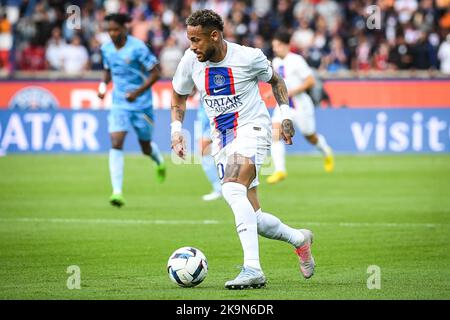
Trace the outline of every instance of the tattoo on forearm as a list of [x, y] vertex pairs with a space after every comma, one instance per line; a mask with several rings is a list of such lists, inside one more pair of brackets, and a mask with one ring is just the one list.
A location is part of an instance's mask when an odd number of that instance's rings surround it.
[[174, 116], [176, 118], [174, 119], [182, 122], [184, 120], [185, 110], [180, 107], [181, 106], [176, 105], [171, 107], [172, 111], [172, 113]]
[[274, 76], [274, 80], [276, 80], [271, 83], [274, 96], [278, 104], [278, 105], [287, 104], [289, 103], [288, 97], [288, 93], [287, 88], [284, 81], [279, 75], [275, 73]]

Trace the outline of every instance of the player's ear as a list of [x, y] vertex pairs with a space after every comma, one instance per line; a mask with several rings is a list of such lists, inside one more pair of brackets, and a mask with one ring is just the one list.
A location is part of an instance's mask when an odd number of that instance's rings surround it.
[[210, 35], [211, 39], [211, 40], [216, 41], [220, 40], [219, 39], [219, 31], [215, 29], [213, 30], [212, 30]]

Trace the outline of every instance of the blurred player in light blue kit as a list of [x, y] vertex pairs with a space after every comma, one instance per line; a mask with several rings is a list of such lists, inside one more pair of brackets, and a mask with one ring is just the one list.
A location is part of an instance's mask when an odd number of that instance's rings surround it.
[[127, 34], [127, 29], [125, 24], [131, 21], [130, 16], [123, 14], [110, 14], [105, 19], [108, 23], [108, 32], [112, 41], [106, 43], [101, 47], [104, 69], [103, 81], [99, 85], [99, 97], [103, 99], [107, 84], [112, 80], [114, 85], [111, 110], [108, 119], [108, 130], [110, 134], [112, 147], [109, 156], [109, 164], [113, 193], [110, 199], [110, 203], [115, 206], [120, 207], [125, 204], [122, 192], [124, 163], [123, 146], [127, 132], [133, 128], [137, 134], [143, 154], [151, 157], [156, 164], [156, 171], [158, 182], [164, 182], [166, 170], [163, 158], [156, 144], [151, 142], [153, 127], [153, 110], [151, 86], [160, 78], [159, 62], [145, 43], [138, 39]]
[[206, 194], [201, 198], [205, 201], [209, 201], [216, 200], [222, 197], [221, 184], [218, 175], [216, 166], [213, 158], [211, 154], [211, 145], [212, 141], [210, 136], [211, 132], [209, 119], [202, 105], [200, 105], [197, 112], [197, 120], [200, 125], [200, 129], [199, 135], [200, 137], [198, 142], [199, 146], [200, 153], [202, 157], [202, 167], [208, 179], [212, 186], [212, 191], [208, 194]]

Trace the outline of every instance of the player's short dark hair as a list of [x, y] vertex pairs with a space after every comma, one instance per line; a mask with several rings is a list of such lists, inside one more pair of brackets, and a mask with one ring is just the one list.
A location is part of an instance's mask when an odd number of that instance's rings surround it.
[[116, 13], [112, 13], [114, 14], [110, 14], [105, 17], [105, 21], [113, 21], [122, 26], [123, 26], [127, 23], [131, 22], [132, 19], [131, 18], [128, 14]]
[[276, 32], [273, 38], [273, 40], [277, 40], [283, 43], [288, 44], [290, 43], [291, 35], [289, 32], [285, 31], [279, 31], [277, 32]]
[[203, 10], [198, 10], [192, 13], [186, 20], [186, 24], [189, 26], [200, 26], [203, 28], [209, 28], [216, 29], [223, 32], [224, 27], [224, 23], [222, 19], [218, 14], [211, 10], [207, 9], [201, 9]]

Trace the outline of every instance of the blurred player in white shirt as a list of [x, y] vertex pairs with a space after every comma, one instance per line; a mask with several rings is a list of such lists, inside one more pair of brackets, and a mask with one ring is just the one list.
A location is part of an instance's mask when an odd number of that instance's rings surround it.
[[290, 228], [276, 217], [261, 210], [257, 196], [258, 172], [269, 150], [271, 142], [271, 122], [269, 114], [259, 92], [258, 81], [270, 82], [276, 99], [280, 106], [282, 122], [281, 136], [286, 143], [291, 144], [295, 131], [289, 116], [287, 90], [283, 80], [273, 69], [261, 50], [242, 46], [223, 40], [223, 22], [220, 16], [211, 10], [197, 10], [187, 20], [187, 35], [191, 43], [190, 50], [186, 51], [177, 68], [173, 81], [171, 137], [173, 151], [183, 159], [187, 155], [182, 128], [187, 98], [195, 86], [199, 92], [202, 103], [210, 122], [212, 143], [212, 154], [215, 160], [222, 185], [222, 194], [234, 213], [236, 227], [244, 253], [244, 263], [240, 274], [235, 279], [225, 283], [225, 287], [229, 289], [259, 288], [265, 286], [266, 280], [259, 261], [258, 234], [271, 239], [282, 240], [294, 246], [300, 262], [300, 269], [306, 279], [313, 275], [315, 264], [311, 254], [312, 234], [311, 230]]
[[[334, 161], [332, 150], [328, 145], [325, 138], [316, 132], [314, 110], [314, 105], [312, 100], [307, 91], [313, 87], [315, 83], [314, 77], [312, 71], [304, 59], [300, 55], [290, 52], [290, 35], [285, 32], [279, 32], [273, 37], [272, 44], [273, 51], [276, 57], [273, 60], [273, 68], [284, 80], [288, 89], [289, 102], [291, 117], [294, 123], [299, 129], [308, 142], [316, 147], [324, 155], [324, 167], [327, 172], [333, 171], [334, 167]], [[273, 141], [271, 149], [272, 158], [275, 166], [275, 171], [267, 180], [268, 183], [276, 183], [286, 178], [287, 174], [285, 163], [285, 145], [280, 139], [280, 133], [282, 120], [278, 107], [273, 112], [272, 120], [273, 124]]]

